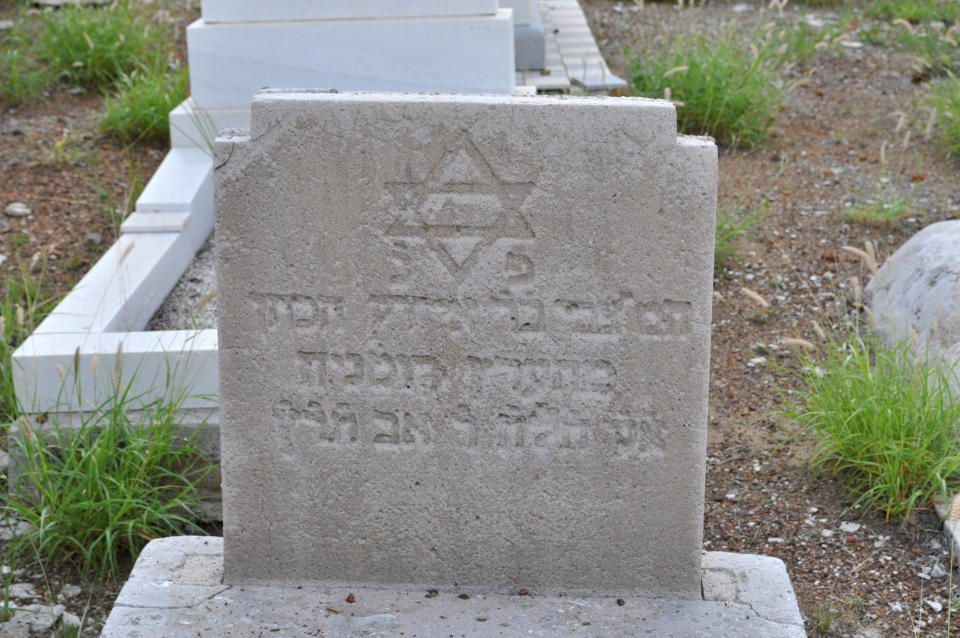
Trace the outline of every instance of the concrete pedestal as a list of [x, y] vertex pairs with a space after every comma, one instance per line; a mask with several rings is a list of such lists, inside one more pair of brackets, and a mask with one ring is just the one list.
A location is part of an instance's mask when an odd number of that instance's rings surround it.
[[778, 558], [707, 551], [702, 560], [703, 600], [650, 599], [615, 591], [572, 597], [555, 592], [497, 593], [464, 588], [432, 592], [429, 582], [420, 588], [370, 588], [342, 583], [311, 587], [233, 586], [223, 584], [222, 538], [193, 536], [156, 539], [145, 548], [119, 596], [103, 630], [103, 638], [191, 637], [322, 636], [329, 638], [355, 636], [417, 636], [423, 638], [468, 635], [472, 637], [501, 636], [669, 636], [700, 637], [761, 636], [768, 638], [799, 638], [806, 635], [784, 564]]

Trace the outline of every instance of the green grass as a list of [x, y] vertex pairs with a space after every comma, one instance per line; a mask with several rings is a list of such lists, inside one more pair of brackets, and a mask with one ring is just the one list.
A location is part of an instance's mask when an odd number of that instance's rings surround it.
[[167, 115], [174, 106], [188, 96], [188, 80], [184, 71], [170, 72], [174, 44], [168, 28], [155, 25], [147, 18], [148, 12], [131, 2], [117, 2], [101, 7], [68, 6], [34, 15], [21, 10], [12, 29], [0, 34], [0, 99], [13, 103], [27, 102], [58, 86], [77, 86], [109, 94], [100, 123], [103, 131], [127, 143], [138, 141], [165, 143], [169, 138]]
[[113, 3], [104, 8], [69, 5], [54, 12], [42, 14], [42, 20], [46, 28], [39, 39], [39, 57], [56, 70], [57, 78], [70, 84], [93, 89], [106, 89], [122, 77], [138, 70], [155, 68], [167, 58], [160, 54], [163, 41], [160, 30], [134, 11], [128, 3]]
[[890, 228], [900, 225], [904, 220], [910, 217], [925, 217], [927, 212], [916, 208], [912, 197], [903, 195], [898, 191], [896, 187], [892, 186], [881, 186], [876, 196], [873, 200], [849, 206], [843, 209], [842, 214], [851, 221], [870, 226]]
[[652, 47], [631, 58], [632, 94], [663, 99], [668, 89], [671, 97], [677, 104], [678, 126], [683, 133], [712, 135], [719, 144], [748, 147], [762, 144], [767, 138], [782, 100], [782, 85], [776, 72], [779, 52], [771, 46], [762, 45], [755, 56], [741, 41], [732, 27], [726, 31], [709, 37], [702, 35], [689, 35], [673, 39], [663, 46]]
[[869, 6], [867, 12], [870, 16], [895, 19], [902, 18], [912, 22], [924, 22], [933, 20], [952, 21], [960, 19], [960, 4], [955, 0], [874, 0]]
[[7, 276], [5, 296], [0, 311], [0, 396], [0, 426], [7, 425], [19, 416], [19, 409], [13, 383], [11, 355], [20, 344], [24, 341], [55, 305], [56, 299], [48, 288], [42, 274], [45, 269], [40, 269], [40, 274], [31, 273], [26, 262], [18, 256], [17, 261], [19, 265], [12, 274]]
[[960, 402], [948, 383], [955, 370], [935, 361], [918, 361], [907, 342], [891, 347], [876, 339], [851, 334], [839, 340], [831, 335], [817, 352], [802, 354], [799, 399], [784, 414], [800, 423], [814, 438], [816, 445], [811, 462], [813, 468], [828, 471], [844, 480], [844, 485], [860, 504], [881, 510], [889, 518], [905, 520], [914, 509], [929, 506], [935, 496], [947, 496], [960, 486]]
[[957, 40], [960, 36], [960, 31], [956, 28], [946, 30], [941, 27], [908, 27], [900, 23], [893, 37], [893, 45], [915, 55], [914, 74], [915, 78], [920, 79], [942, 76], [956, 71], [960, 65], [960, 45]]
[[935, 81], [931, 86], [931, 90], [926, 100], [928, 107], [936, 109], [936, 116], [932, 133], [936, 134], [937, 143], [944, 153], [954, 158], [960, 158], [960, 80], [956, 76], [950, 75], [949, 77]]
[[41, 433], [23, 419], [18, 422], [18, 432], [12, 439], [14, 453], [22, 459], [8, 501], [7, 514], [30, 524], [31, 530], [15, 539], [12, 552], [18, 563], [68, 563], [80, 569], [83, 574], [103, 580], [121, 578], [124, 560], [135, 557], [146, 543], [155, 538], [201, 531], [194, 521], [200, 505], [194, 487], [214, 468], [199, 456], [196, 442], [183, 434], [179, 424], [184, 395], [171, 393], [142, 407], [136, 421], [131, 420], [132, 409], [140, 407], [140, 397], [133, 397], [120, 385], [113, 396], [86, 414], [77, 430], [52, 422], [52, 427]]
[[735, 213], [729, 208], [720, 208], [717, 213], [714, 258], [714, 273], [717, 277], [734, 264], [742, 260], [737, 250], [738, 245], [752, 227], [762, 220], [763, 216], [756, 214], [750, 214], [745, 211]]
[[146, 70], [125, 74], [117, 84], [117, 92], [106, 100], [104, 112], [100, 119], [100, 128], [105, 133], [116, 137], [125, 143], [144, 142], [167, 144], [170, 136], [168, 117], [169, 112], [189, 96], [189, 79], [186, 70], [171, 72], [164, 70]]

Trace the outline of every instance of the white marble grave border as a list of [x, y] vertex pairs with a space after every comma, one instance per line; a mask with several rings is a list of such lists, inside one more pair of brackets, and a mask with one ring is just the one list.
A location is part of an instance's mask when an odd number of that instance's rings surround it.
[[163, 396], [168, 373], [176, 373], [177, 382], [189, 387], [185, 408], [214, 408], [219, 390], [216, 330], [144, 332], [145, 327], [213, 229], [213, 167], [211, 157], [201, 149], [178, 147], [169, 152], [137, 201], [136, 209], [121, 226], [119, 238], [12, 356], [14, 384], [22, 409], [30, 415], [86, 411], [106, 400], [119, 384], [144, 403]]

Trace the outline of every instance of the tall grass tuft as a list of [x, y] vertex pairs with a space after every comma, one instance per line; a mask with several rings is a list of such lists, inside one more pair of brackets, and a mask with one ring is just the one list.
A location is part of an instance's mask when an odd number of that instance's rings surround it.
[[922, 22], [934, 20], [953, 21], [960, 19], [960, 4], [955, 0], [874, 0], [869, 6], [868, 11], [869, 15], [894, 19], [903, 19], [913, 22]]
[[189, 79], [185, 69], [170, 73], [163, 69], [153, 70], [139, 70], [122, 76], [117, 84], [116, 94], [106, 99], [104, 112], [100, 118], [100, 127], [103, 132], [116, 137], [128, 144], [140, 141], [167, 144], [170, 136], [168, 114], [178, 104], [189, 96]]
[[937, 111], [933, 121], [939, 147], [947, 154], [955, 158], [960, 158], [960, 79], [953, 75], [932, 83], [930, 93], [927, 99], [927, 105]]
[[[55, 305], [56, 297], [50, 290], [43, 276], [46, 268], [41, 267], [38, 274], [32, 273], [27, 263], [17, 255], [18, 266], [11, 275], [7, 275], [5, 295], [0, 310], [0, 425], [10, 424], [19, 414], [18, 403], [14, 388], [11, 356], [14, 351], [31, 333]], [[44, 265], [42, 260], [38, 260], [38, 264]]]
[[739, 243], [753, 226], [763, 219], [763, 216], [744, 212], [734, 213], [730, 208], [720, 208], [717, 212], [714, 257], [714, 272], [715, 276], [721, 275], [724, 271], [735, 263], [742, 261], [737, 249]]
[[816, 446], [811, 462], [814, 468], [842, 477], [845, 486], [862, 504], [879, 509], [889, 518], [905, 520], [913, 510], [929, 506], [935, 496], [946, 496], [960, 486], [960, 398], [951, 387], [951, 377], [956, 381], [956, 369], [934, 359], [920, 359], [906, 341], [890, 347], [880, 340], [851, 334], [840, 340], [831, 334], [818, 351], [802, 354], [799, 400], [783, 414], [797, 421], [815, 438]]
[[46, 29], [40, 38], [40, 55], [49, 65], [58, 71], [59, 79], [84, 87], [98, 89], [107, 88], [122, 76], [152, 65], [160, 35], [157, 29], [139, 15], [126, 3], [114, 3], [105, 8], [68, 5], [55, 12], [42, 14]]
[[767, 47], [753, 51], [742, 43], [732, 27], [715, 36], [707, 37], [702, 35], [678, 37], [662, 48], [646, 50], [631, 58], [632, 90], [634, 95], [672, 99], [677, 106], [678, 126], [683, 133], [712, 135], [720, 144], [736, 146], [755, 146], [764, 142], [774, 122], [774, 117], [782, 102], [782, 84], [776, 73], [776, 52]]
[[52, 420], [46, 431], [36, 432], [24, 417], [20, 419], [12, 450], [18, 461], [7, 508], [9, 514], [30, 524], [30, 530], [15, 539], [13, 552], [21, 560], [40, 559], [47, 562], [70, 563], [88, 575], [102, 580], [120, 578], [124, 558], [135, 557], [145, 544], [156, 537], [202, 531], [194, 523], [201, 507], [195, 487], [215, 467], [202, 459], [193, 436], [185, 436], [180, 426], [183, 396], [168, 396], [143, 405], [121, 385], [110, 399], [83, 415], [79, 428], [71, 428]]

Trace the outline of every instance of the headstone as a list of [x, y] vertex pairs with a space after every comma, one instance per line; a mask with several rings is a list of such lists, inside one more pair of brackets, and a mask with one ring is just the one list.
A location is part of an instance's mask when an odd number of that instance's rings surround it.
[[717, 154], [712, 140], [677, 136], [674, 106], [666, 102], [635, 99], [266, 91], [252, 102], [252, 131], [219, 139], [216, 160], [225, 583], [347, 582], [594, 592], [627, 588], [641, 595], [699, 599]]
[[232, 109], [247, 109], [254, 93], [265, 87], [282, 88], [320, 87], [350, 90], [431, 91], [474, 93], [513, 93], [516, 78], [512, 10], [499, 8], [496, 0], [279, 0], [202, 0], [202, 17], [186, 28], [192, 102], [220, 127], [222, 122], [238, 119]]

